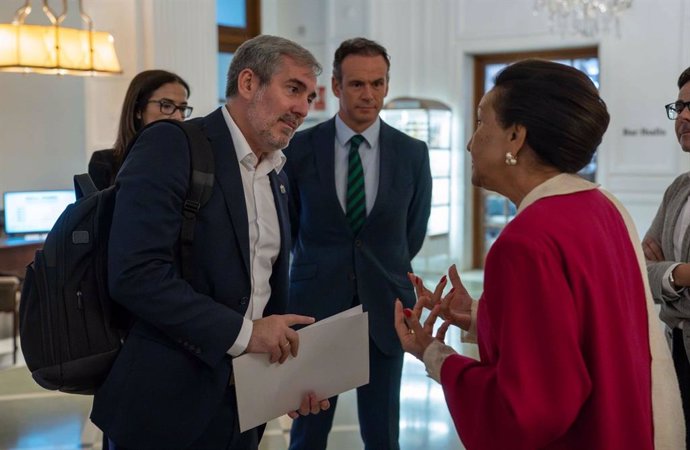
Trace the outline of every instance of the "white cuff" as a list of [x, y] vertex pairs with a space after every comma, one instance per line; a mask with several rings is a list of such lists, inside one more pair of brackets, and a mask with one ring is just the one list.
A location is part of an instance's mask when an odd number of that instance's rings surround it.
[[454, 349], [446, 345], [435, 339], [434, 339], [430, 345], [424, 350], [423, 359], [428, 375], [433, 379], [439, 383], [441, 382], [440, 373], [443, 363], [448, 356], [456, 353]]
[[670, 282], [669, 277], [672, 272], [676, 267], [680, 265], [680, 262], [669, 267], [664, 273], [662, 279], [662, 294], [670, 298], [675, 298], [679, 297], [681, 292], [686, 288], [682, 287], [678, 289], [674, 289]]

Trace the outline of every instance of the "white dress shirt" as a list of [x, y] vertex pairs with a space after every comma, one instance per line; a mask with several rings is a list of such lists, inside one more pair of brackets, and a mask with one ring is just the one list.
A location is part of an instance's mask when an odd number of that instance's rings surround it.
[[253, 320], [260, 319], [271, 295], [270, 279], [273, 265], [279, 255], [281, 242], [279, 221], [273, 195], [270, 184], [269, 173], [274, 170], [279, 173], [285, 163], [286, 158], [282, 151], [273, 152], [264, 156], [260, 161], [250, 147], [247, 141], [225, 107], [221, 108], [231, 135], [240, 169], [248, 218], [251, 284], [251, 293], [249, 303], [239, 335], [228, 352], [232, 356], [238, 356], [246, 350], [253, 330]]
[[336, 131], [335, 136], [335, 186], [338, 199], [344, 212], [346, 212], [346, 199], [350, 140], [354, 135], [359, 134], [363, 136], [365, 140], [360, 145], [358, 149], [363, 168], [367, 215], [371, 212], [377, 195], [379, 179], [380, 153], [379, 143], [380, 117], [372, 125], [361, 133], [356, 133], [347, 126], [337, 114], [335, 120]]

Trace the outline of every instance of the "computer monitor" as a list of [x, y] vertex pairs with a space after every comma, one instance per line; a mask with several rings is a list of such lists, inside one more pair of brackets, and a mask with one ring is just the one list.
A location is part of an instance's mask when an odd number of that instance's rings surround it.
[[75, 193], [71, 190], [45, 190], [41, 191], [25, 191], [5, 192], [3, 196], [4, 200], [4, 232], [9, 236], [41, 235], [49, 232], [59, 216], [69, 204], [75, 202]]

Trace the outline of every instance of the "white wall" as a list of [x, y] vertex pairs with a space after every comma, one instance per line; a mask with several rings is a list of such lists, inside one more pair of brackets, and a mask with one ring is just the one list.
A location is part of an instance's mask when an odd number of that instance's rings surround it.
[[[71, 176], [82, 168], [84, 141], [84, 83], [82, 79], [74, 77], [43, 76], [30, 74], [0, 73], [0, 191], [48, 188], [70, 188]], [[24, 1], [1, 1], [0, 6], [0, 22], [10, 22], [18, 8], [23, 5]], [[49, 24], [48, 20], [38, 6], [26, 21], [31, 24]]]
[[92, 0], [94, 9], [93, 18], [97, 27], [110, 30], [116, 37], [117, 48], [124, 75], [115, 77], [88, 78], [86, 82], [87, 135], [85, 152], [87, 159], [94, 150], [111, 146], [115, 138], [122, 101], [130, 81], [138, 72], [148, 69], [164, 69], [178, 74], [190, 85], [191, 94], [188, 103], [194, 107], [193, 117], [202, 116], [211, 111], [217, 104], [216, 84], [217, 28], [215, 24], [215, 0], [97, 0]]
[[[666, 118], [663, 105], [675, 99], [677, 94], [676, 80], [680, 72], [690, 64], [687, 34], [683, 25], [688, 23], [688, 0], [636, 0], [630, 10], [621, 17], [620, 36], [613, 32], [594, 39], [577, 38], [550, 32], [547, 17], [530, 15], [532, 0], [516, 0], [512, 2], [466, 0], [461, 2], [455, 37], [458, 46], [455, 61], [465, 65], [463, 72], [466, 77], [470, 76], [469, 56], [476, 54], [590, 45], [598, 45], [601, 69], [600, 91], [609, 108], [611, 122], [599, 151], [598, 181], [622, 200], [633, 216], [639, 231], [643, 234], [650, 224], [665, 188], [676, 175], [689, 167], [687, 159], [679, 149], [673, 129], [673, 122]], [[623, 128], [638, 130], [642, 128], [662, 130], [663, 135], [630, 137], [623, 135]], [[468, 123], [464, 133], [469, 134], [471, 128]], [[468, 118], [469, 110], [463, 114]]]
[[[448, 38], [453, 20], [456, 0], [434, 0], [430, 2], [414, 0], [352, 0], [345, 2], [338, 0], [262, 0], [262, 32], [269, 34], [277, 34], [294, 40], [311, 50], [324, 67], [324, 72], [317, 82], [326, 86], [328, 95], [326, 112], [310, 114], [312, 120], [321, 121], [334, 115], [338, 109], [338, 99], [331, 93], [331, 83], [333, 54], [343, 40], [354, 37], [363, 36], [375, 40], [385, 46], [391, 58], [391, 74], [388, 100], [403, 96], [416, 96], [440, 100], [458, 109], [454, 98], [447, 96], [455, 77], [452, 69], [438, 70], [438, 61], [449, 54], [453, 45]], [[465, 229], [461, 213], [464, 209], [464, 188], [456, 184], [462, 177], [464, 157], [458, 157], [457, 142], [455, 138], [453, 175], [456, 183], [452, 199], [452, 233], [450, 241], [439, 243], [453, 250], [462, 248], [462, 235]], [[442, 270], [448, 265], [434, 258], [434, 263]], [[420, 254], [423, 258], [430, 255], [425, 254], [426, 245]], [[453, 259], [457, 259], [457, 250], [453, 255]], [[430, 269], [426, 266], [415, 269]]]
[[[216, 79], [217, 29], [215, 23], [215, 0], [84, 0], [84, 9], [93, 18], [96, 30], [112, 32], [123, 72], [121, 76], [87, 78], [31, 74], [0, 73], [0, 97], [2, 101], [0, 127], [0, 191], [34, 189], [71, 188], [73, 174], [85, 172], [92, 151], [112, 146], [115, 138], [121, 105], [129, 82], [139, 71], [153, 68], [171, 70], [184, 78], [192, 89], [190, 104], [195, 107], [194, 116], [205, 115], [216, 106]], [[0, 22], [10, 22], [16, 10], [24, 4], [24, 0], [5, 0], [0, 3]], [[77, 0], [68, 0], [68, 26], [79, 26]], [[48, 23], [36, 1], [27, 23]]]
[[[589, 40], [550, 33], [547, 18], [532, 15], [534, 0], [262, 0], [262, 32], [290, 37], [310, 49], [323, 64], [325, 70], [319, 81], [329, 92], [326, 111], [312, 115], [321, 121], [337, 111], [337, 99], [330, 94], [332, 53], [343, 39], [359, 35], [373, 38], [388, 48], [392, 59], [389, 99], [406, 94], [440, 100], [452, 106], [454, 115], [454, 164], [453, 231], [450, 246], [461, 266], [469, 265], [469, 192], [465, 145], [472, 127], [472, 56], [478, 54], [592, 45], [599, 45], [601, 65], [601, 91], [613, 118], [600, 150], [598, 180], [626, 203], [642, 233], [648, 227], [664, 190], [675, 175], [690, 169], [690, 160], [679, 150], [671, 121], [665, 118], [662, 105], [676, 98], [676, 77], [690, 62], [690, 7], [690, 0], [636, 0], [622, 18], [620, 38], [612, 34]], [[85, 10], [93, 17], [97, 28], [112, 32], [124, 71], [123, 76], [90, 79], [0, 73], [1, 112], [0, 129], [0, 190], [69, 187], [72, 174], [84, 170], [91, 151], [112, 145], [122, 97], [132, 75], [146, 68], [163, 68], [177, 72], [191, 84], [195, 115], [203, 115], [215, 107], [216, 63], [215, 0], [84, 0]], [[23, 0], [0, 1], [0, 22], [8, 22]], [[624, 129], [662, 129], [664, 135], [624, 137]], [[68, 0], [74, 14], [77, 0]], [[43, 14], [36, 7], [31, 16]]]
[[[612, 120], [600, 149], [598, 181], [622, 200], [631, 213], [641, 234], [648, 228], [665, 188], [676, 175], [690, 168], [690, 160], [680, 151], [671, 122], [665, 116], [663, 105], [675, 99], [677, 94], [676, 79], [680, 72], [690, 64], [690, 31], [686, 26], [690, 21], [690, 0], [636, 0], [621, 18], [620, 37], [613, 32], [590, 40], [551, 32], [547, 16], [533, 14], [534, 0], [373, 0], [342, 3], [334, 0], [325, 1], [327, 8], [309, 9], [316, 0], [287, 0], [264, 11], [265, 24], [281, 24], [272, 30], [281, 31], [297, 20], [306, 25], [305, 36], [325, 23], [334, 28], [324, 31], [328, 48], [320, 56], [329, 65], [340, 38], [360, 34], [378, 41], [388, 48], [392, 58], [390, 98], [407, 95], [438, 99], [452, 106], [455, 119], [454, 149], [456, 182], [453, 200], [455, 225], [450, 244], [460, 265], [467, 268], [470, 263], [470, 188], [468, 183], [465, 144], [472, 129], [472, 59], [474, 55], [598, 45], [601, 68], [601, 93], [608, 106]], [[624, 129], [660, 129], [662, 134], [651, 136], [623, 136]], [[304, 7], [293, 16], [289, 15], [296, 3]], [[360, 18], [354, 27], [349, 20], [352, 16]], [[334, 7], [348, 8], [347, 15]], [[301, 36], [293, 34], [289, 36], [301, 42]]]

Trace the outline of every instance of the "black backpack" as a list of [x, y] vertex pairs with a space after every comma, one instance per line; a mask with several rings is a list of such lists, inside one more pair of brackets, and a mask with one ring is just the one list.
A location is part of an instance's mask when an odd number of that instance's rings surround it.
[[[80, 394], [93, 394], [107, 376], [127, 333], [131, 320], [126, 310], [111, 299], [108, 292], [107, 251], [117, 187], [113, 186], [98, 191], [88, 174], [74, 176], [77, 201], [66, 208], [48, 234], [42, 249], [36, 251], [34, 261], [28, 265], [22, 291], [19, 311], [21, 346], [28, 367], [36, 383], [47, 389]], [[166, 121], [179, 127], [185, 132], [191, 153], [190, 187], [182, 211], [183, 221], [180, 239], [182, 276], [186, 279], [191, 277], [192, 260], [191, 256], [196, 214], [211, 196], [214, 179], [214, 160], [209, 142], [201, 128], [201, 124], [196, 119], [188, 122]]]

